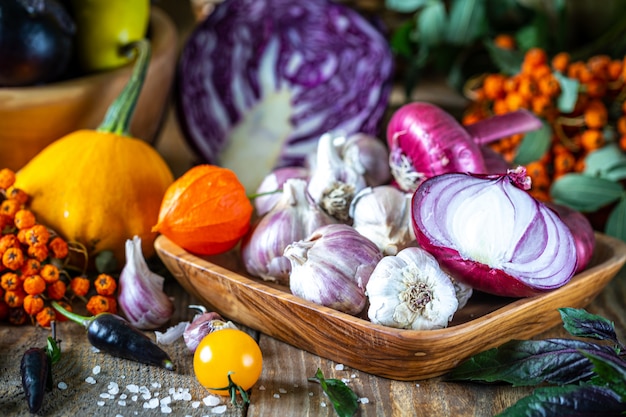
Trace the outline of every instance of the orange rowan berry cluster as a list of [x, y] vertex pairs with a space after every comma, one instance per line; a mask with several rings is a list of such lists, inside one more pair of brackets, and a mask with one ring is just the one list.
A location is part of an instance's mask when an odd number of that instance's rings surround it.
[[[613, 140], [626, 151], [626, 106], [624, 102], [626, 71], [626, 59], [614, 59], [606, 55], [595, 55], [586, 60], [572, 60], [568, 52], [561, 52], [550, 58], [545, 51], [539, 48], [530, 48], [525, 54], [519, 72], [510, 76], [498, 73], [485, 75], [480, 85], [471, 91], [473, 100], [462, 119], [466, 125], [491, 116], [526, 108], [550, 124], [552, 135], [549, 151], [540, 159], [527, 165], [527, 170], [533, 181], [532, 193], [539, 199], [549, 200], [549, 188], [554, 180], [569, 172], [579, 172], [584, 169], [586, 156]], [[573, 111], [565, 113], [559, 110], [558, 103], [562, 88], [559, 76], [566, 77], [579, 83]], [[513, 161], [516, 151], [524, 136], [520, 134], [505, 138], [490, 145], [509, 161]], [[515, 49], [514, 40], [504, 35], [496, 38], [494, 44], [505, 49]], [[617, 118], [609, 116], [611, 109], [617, 105], [621, 106], [621, 113]]]
[[[52, 320], [61, 321], [65, 319], [48, 305], [47, 301], [56, 300], [71, 311], [71, 304], [67, 302], [71, 299], [71, 291], [76, 295], [85, 296], [89, 290], [90, 282], [87, 278], [70, 278], [64, 266], [71, 248], [66, 241], [44, 225], [38, 223], [34, 213], [29, 210], [27, 205], [29, 197], [25, 192], [14, 186], [16, 177], [13, 170], [0, 168], [0, 319], [18, 325], [26, 323], [30, 316], [31, 322], [47, 328]], [[94, 314], [103, 311], [117, 312], [117, 305], [115, 301], [116, 281], [111, 277], [104, 274], [97, 278], [95, 286], [97, 294], [90, 299], [87, 306], [88, 310]], [[103, 302], [96, 306], [100, 299], [95, 297], [105, 297], [106, 308], [102, 308]], [[78, 279], [87, 280], [82, 286], [78, 286]], [[69, 280], [70, 289], [65, 283]], [[91, 309], [89, 303], [95, 305]]]

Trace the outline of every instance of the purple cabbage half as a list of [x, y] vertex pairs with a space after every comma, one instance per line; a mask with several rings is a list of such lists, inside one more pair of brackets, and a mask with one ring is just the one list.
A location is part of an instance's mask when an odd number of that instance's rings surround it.
[[351, 8], [328, 0], [225, 0], [192, 32], [182, 50], [177, 74], [176, 97], [178, 116], [185, 137], [200, 157], [209, 163], [222, 165], [235, 171], [247, 190], [254, 191], [265, 174], [276, 167], [302, 165], [307, 155], [315, 151], [318, 137], [330, 130], [347, 134], [358, 133], [377, 134], [388, 100], [393, 72], [393, 57], [388, 43], [379, 29]]

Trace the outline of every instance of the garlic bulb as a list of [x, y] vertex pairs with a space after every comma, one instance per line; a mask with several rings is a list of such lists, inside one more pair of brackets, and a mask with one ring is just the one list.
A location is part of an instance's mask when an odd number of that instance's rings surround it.
[[262, 216], [269, 212], [280, 199], [283, 185], [287, 179], [293, 178], [308, 179], [308, 168], [292, 166], [274, 169], [270, 174], [266, 175], [259, 186], [256, 191], [256, 198], [253, 198], [257, 216]]
[[319, 227], [323, 225], [336, 222], [332, 217], [323, 212], [311, 198], [306, 193], [307, 184], [305, 180], [292, 178], [287, 180], [283, 185], [283, 191], [280, 199], [269, 212], [258, 221], [244, 238], [241, 245], [241, 255], [245, 269], [250, 274], [268, 281], [274, 281], [285, 284], [288, 282], [291, 269], [290, 261], [283, 257], [283, 250], [293, 242], [303, 239]]
[[375, 187], [369, 187], [362, 190], [353, 198], [349, 212], [353, 222], [352, 226], [360, 233], [375, 243], [385, 255], [395, 255], [398, 251], [407, 247], [416, 240], [412, 225], [411, 214], [411, 194], [402, 191], [395, 187], [388, 185], [383, 185]]
[[368, 311], [368, 316], [371, 322], [391, 327], [416, 330], [434, 329], [447, 327], [458, 308], [458, 302], [454, 286], [450, 277], [440, 268], [438, 263], [432, 255], [417, 246], [404, 249], [394, 256], [386, 256], [380, 261], [371, 275], [366, 290], [370, 305]]
[[[365, 133], [355, 133], [346, 138], [341, 145], [339, 152], [344, 162], [364, 177], [367, 185], [372, 186], [376, 186], [389, 183], [391, 179], [391, 172], [389, 164], [389, 153], [385, 143], [376, 137]], [[338, 141], [335, 141], [336, 146]]]
[[365, 289], [370, 276], [376, 265], [382, 258], [382, 254], [375, 244], [360, 234], [350, 226], [343, 224], [332, 224], [318, 228], [315, 232], [305, 239], [291, 244], [285, 249], [284, 255], [291, 263], [290, 289], [293, 294], [306, 300], [350, 314], [356, 315], [364, 309], [367, 300]]
[[328, 133], [321, 136], [318, 143], [315, 165], [311, 169], [309, 184], [307, 190], [316, 203], [320, 205], [325, 212], [343, 222], [349, 222], [349, 207], [353, 197], [359, 191], [367, 186], [364, 176], [357, 172], [355, 168], [345, 163], [340, 156], [332, 135]]
[[150, 271], [143, 256], [140, 237], [136, 236], [131, 240], [127, 240], [125, 244], [126, 263], [120, 274], [119, 283], [118, 303], [121, 311], [131, 324], [140, 329], [156, 329], [168, 322], [174, 312], [174, 306], [171, 299], [163, 291], [164, 278]]

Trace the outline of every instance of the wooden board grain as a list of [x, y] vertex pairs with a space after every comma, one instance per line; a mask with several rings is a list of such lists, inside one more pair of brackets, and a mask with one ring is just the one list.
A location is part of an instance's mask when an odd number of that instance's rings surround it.
[[216, 257], [202, 258], [186, 252], [164, 236], [160, 236], [155, 243], [156, 252], [173, 275], [186, 290], [228, 318], [314, 354], [371, 374], [398, 380], [419, 380], [439, 376], [450, 370], [467, 357], [515, 338], [530, 338], [560, 322], [558, 307], [583, 307], [589, 304], [626, 262], [626, 243], [598, 233], [596, 249], [589, 268], [576, 276], [564, 287], [536, 297], [516, 300], [490, 296], [474, 296], [468, 306], [459, 312], [449, 327], [445, 329], [423, 331], [401, 330], [373, 324], [366, 320], [311, 303], [292, 295], [287, 288], [273, 285], [245, 275], [235, 252]]

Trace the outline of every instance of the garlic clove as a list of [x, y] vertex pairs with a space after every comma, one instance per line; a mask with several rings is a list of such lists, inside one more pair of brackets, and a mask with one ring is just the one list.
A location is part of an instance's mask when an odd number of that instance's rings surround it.
[[254, 199], [254, 203], [257, 215], [262, 216], [268, 213], [276, 204], [280, 200], [283, 185], [289, 178], [297, 178], [307, 180], [309, 172], [307, 168], [303, 167], [292, 166], [274, 169], [270, 174], [266, 175], [259, 186], [256, 191], [256, 196]]
[[394, 255], [401, 250], [415, 243], [416, 239], [412, 225], [411, 212], [411, 194], [402, 191], [395, 187], [388, 185], [382, 185], [375, 187], [368, 187], [356, 194], [352, 201], [350, 209], [350, 216], [352, 220], [352, 226], [360, 233], [375, 243], [385, 255]]
[[119, 285], [118, 302], [121, 311], [131, 324], [140, 329], [146, 330], [159, 328], [169, 321], [174, 312], [174, 305], [170, 299], [163, 290], [164, 278], [150, 271], [145, 261], [141, 247], [141, 238], [135, 235], [132, 240], [127, 240], [125, 244], [126, 256], [126, 263], [119, 277]]
[[366, 288], [366, 292], [369, 299], [368, 318], [374, 323], [396, 328], [418, 330], [445, 328], [452, 319], [459, 305], [454, 285], [450, 277], [440, 268], [438, 263], [432, 255], [418, 247], [410, 247], [400, 251], [397, 255], [384, 257], [378, 264], [371, 275]]
[[227, 328], [238, 328], [230, 321], [225, 321], [217, 312], [207, 312], [205, 309], [202, 314], [197, 315], [185, 329], [183, 333], [183, 337], [186, 345], [190, 352], [194, 353], [202, 339], [207, 335], [215, 331]]

